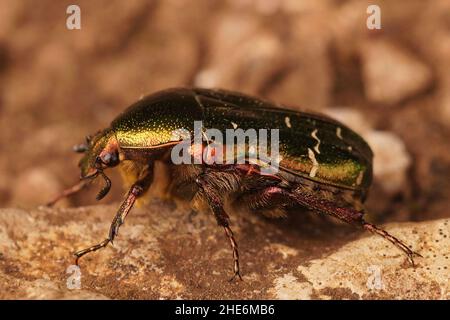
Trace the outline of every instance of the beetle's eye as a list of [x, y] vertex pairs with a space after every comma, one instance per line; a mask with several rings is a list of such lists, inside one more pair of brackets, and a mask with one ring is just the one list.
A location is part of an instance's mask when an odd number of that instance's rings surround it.
[[109, 166], [113, 166], [117, 164], [118, 164], [118, 154], [116, 153], [107, 153], [101, 157], [101, 161], [105, 164]]
[[101, 160], [102, 160], [103, 163], [108, 164], [109, 164], [109, 163], [111, 160], [111, 154], [108, 153], [104, 155]]

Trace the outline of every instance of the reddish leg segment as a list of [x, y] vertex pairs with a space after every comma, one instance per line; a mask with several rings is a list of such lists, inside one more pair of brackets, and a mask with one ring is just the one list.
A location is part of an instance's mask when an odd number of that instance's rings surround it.
[[318, 199], [313, 196], [308, 194], [296, 193], [288, 193], [291, 198], [296, 200], [299, 204], [307, 208], [333, 216], [338, 219], [347, 223], [361, 226], [365, 229], [382, 237], [390, 242], [405, 253], [410, 263], [414, 266], [413, 256], [419, 256], [421, 255], [413, 251], [404, 243], [402, 241], [391, 235], [386, 231], [370, 223], [366, 222], [363, 218], [363, 212], [358, 211], [350, 207], [337, 207], [332, 202], [322, 199]]
[[62, 199], [70, 196], [84, 189], [92, 181], [88, 180], [83, 180], [69, 188], [56, 195], [53, 199], [46, 203], [46, 206], [50, 207], [57, 203], [58, 201]]
[[[329, 215], [350, 224], [360, 226], [369, 231], [382, 237], [390, 242], [405, 253], [410, 263], [414, 266], [413, 256], [419, 256], [421, 255], [413, 251], [404, 243], [384, 230], [370, 223], [366, 222], [363, 218], [363, 212], [358, 211], [350, 207], [338, 207], [330, 201], [318, 198], [313, 195], [302, 192], [272, 186], [258, 192], [261, 196], [261, 201], [258, 201], [258, 197], [253, 201], [256, 203], [268, 203], [270, 204], [274, 201], [280, 204], [284, 203], [289, 204], [296, 203], [311, 210]], [[282, 198], [286, 199], [283, 202]]]
[[78, 265], [79, 259], [83, 256], [88, 253], [93, 252], [105, 247], [110, 243], [113, 243], [114, 238], [117, 236], [119, 228], [123, 224], [126, 217], [132, 208], [137, 198], [143, 194], [149, 189], [153, 177], [151, 172], [143, 178], [134, 183], [130, 189], [125, 199], [121, 205], [114, 218], [110, 227], [109, 233], [107, 238], [101, 242], [97, 244], [87, 248], [79, 251], [74, 254], [76, 257], [75, 264]]

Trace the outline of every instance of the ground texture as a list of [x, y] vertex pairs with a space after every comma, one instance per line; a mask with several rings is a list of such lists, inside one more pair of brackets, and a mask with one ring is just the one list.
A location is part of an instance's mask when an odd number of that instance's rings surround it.
[[[29, 211], [14, 209], [0, 210], [0, 298], [58, 298], [195, 299], [248, 299], [361, 299], [450, 299], [448, 276], [450, 265], [450, 247], [449, 218], [421, 223], [399, 223], [386, 225], [387, 230], [403, 239], [424, 257], [416, 259], [417, 267], [411, 267], [401, 252], [382, 239], [341, 226], [318, 227], [312, 230], [295, 216], [283, 221], [274, 222], [251, 215], [233, 216], [233, 224], [240, 248], [244, 281], [227, 282], [233, 273], [231, 252], [224, 234], [216, 225], [213, 217], [201, 213], [189, 219], [188, 213], [176, 209], [169, 203], [157, 201], [145, 209], [138, 209], [130, 215], [113, 246], [87, 256], [80, 263], [80, 272], [70, 268], [74, 261], [72, 252], [98, 242], [105, 237], [116, 206], [96, 206], [73, 209], [43, 209]], [[80, 274], [79, 290], [77, 287], [77, 274]]]

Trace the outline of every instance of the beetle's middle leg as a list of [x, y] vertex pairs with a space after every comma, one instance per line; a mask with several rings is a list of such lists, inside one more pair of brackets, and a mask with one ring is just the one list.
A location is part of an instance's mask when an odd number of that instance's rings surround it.
[[234, 187], [235, 180], [236, 176], [232, 173], [211, 172], [210, 174], [206, 173], [202, 174], [196, 178], [196, 183], [198, 186], [200, 195], [205, 198], [215, 217], [219, 226], [223, 228], [228, 239], [233, 253], [233, 258], [234, 262], [233, 266], [234, 274], [230, 281], [233, 281], [237, 276], [241, 281], [242, 279], [240, 272], [238, 247], [233, 232], [229, 226], [230, 220], [228, 215], [223, 208], [223, 198], [222, 193], [225, 191], [231, 191]]
[[100, 249], [106, 247], [109, 243], [113, 243], [114, 238], [117, 236], [119, 228], [123, 224], [126, 217], [132, 208], [136, 200], [147, 191], [151, 184], [153, 179], [153, 172], [150, 167], [150, 169], [143, 177], [133, 184], [128, 192], [126, 197], [119, 208], [111, 224], [108, 236], [105, 240], [97, 244], [82, 250], [78, 251], [74, 254], [76, 257], [75, 264], [77, 265], [80, 258], [86, 254]]

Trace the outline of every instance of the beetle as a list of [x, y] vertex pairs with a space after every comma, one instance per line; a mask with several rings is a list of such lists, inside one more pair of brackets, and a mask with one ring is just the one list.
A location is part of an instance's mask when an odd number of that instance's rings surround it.
[[[81, 181], [54, 198], [48, 205], [81, 190], [99, 176], [106, 183], [97, 196], [98, 201], [106, 195], [112, 185], [104, 170], [118, 166], [131, 183], [130, 187], [112, 222], [108, 236], [102, 242], [75, 253], [77, 266], [82, 256], [105, 247], [115, 239], [121, 226], [137, 199], [145, 195], [153, 181], [155, 162], [160, 162], [167, 166], [169, 174], [167, 193], [190, 200], [194, 208], [207, 206], [225, 232], [233, 253], [233, 278], [241, 278], [238, 247], [230, 225], [230, 218], [224, 208], [225, 200], [240, 204], [251, 210], [269, 217], [284, 217], [288, 211], [299, 207], [330, 216], [372, 232], [389, 241], [405, 253], [410, 263], [414, 265], [413, 257], [419, 254], [411, 250], [407, 245], [384, 230], [364, 220], [364, 202], [372, 180], [372, 151], [363, 138], [342, 123], [320, 114], [294, 111], [261, 99], [236, 92], [198, 88], [172, 88], [155, 93], [139, 100], [114, 119], [109, 127], [86, 139], [86, 143], [74, 147], [75, 152], [85, 153], [79, 164], [81, 171]], [[279, 157], [278, 170], [273, 173], [262, 172], [267, 164], [247, 159], [238, 163], [187, 163], [176, 164], [171, 156], [173, 149], [187, 139], [173, 134], [182, 130], [188, 131], [188, 140], [192, 139], [195, 121], [202, 121], [203, 128], [215, 128], [221, 131], [233, 129], [274, 128], [278, 129]], [[207, 137], [201, 143], [201, 151], [208, 147], [210, 142]], [[247, 148], [249, 142], [243, 141]]]

